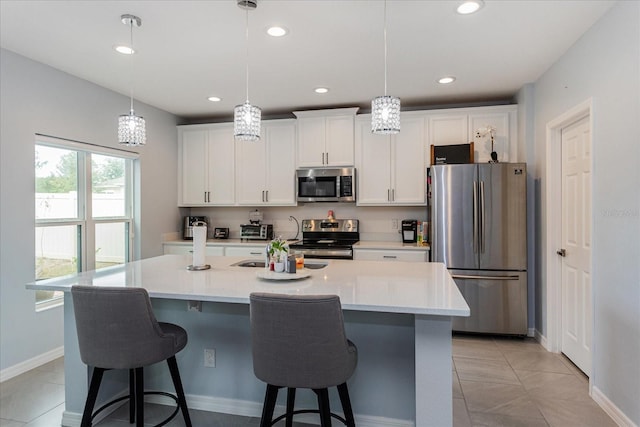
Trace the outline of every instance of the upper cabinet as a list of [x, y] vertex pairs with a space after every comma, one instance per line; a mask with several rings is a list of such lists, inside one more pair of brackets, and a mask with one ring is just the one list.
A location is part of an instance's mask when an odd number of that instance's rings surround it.
[[229, 206], [235, 204], [234, 172], [234, 149], [233, 124], [223, 123], [225, 124], [215, 124], [184, 126], [178, 128], [179, 163], [178, 168], [178, 206]]
[[296, 205], [295, 189], [295, 147], [296, 123], [294, 119], [262, 121], [261, 140], [256, 142], [240, 141], [236, 142], [236, 179], [238, 204], [256, 206], [266, 205], [277, 206], [291, 206]]
[[304, 111], [293, 111], [297, 118], [297, 138], [298, 146], [297, 167], [352, 166], [354, 163], [354, 119], [358, 108], [342, 108], [340, 109]]
[[426, 203], [425, 195], [426, 169], [426, 121], [424, 113], [403, 113], [401, 119], [401, 132], [394, 135], [376, 135], [371, 132], [371, 119], [369, 114], [360, 116], [356, 120], [356, 144], [355, 148], [358, 192], [357, 206], [422, 205]]
[[495, 127], [493, 150], [497, 153], [499, 162], [518, 162], [517, 143], [517, 105], [502, 106], [480, 107], [441, 110], [428, 112], [429, 128], [428, 146], [433, 145], [446, 145], [474, 143], [474, 162], [479, 163], [485, 163], [490, 160], [491, 146], [491, 139], [489, 135], [481, 136], [476, 135], [476, 132], [490, 126]]

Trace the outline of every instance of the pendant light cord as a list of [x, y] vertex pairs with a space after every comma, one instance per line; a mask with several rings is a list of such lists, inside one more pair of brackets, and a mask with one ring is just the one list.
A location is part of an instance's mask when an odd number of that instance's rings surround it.
[[246, 37], [246, 102], [249, 103], [249, 10], [247, 7], [246, 12], [246, 29], [245, 33]]
[[130, 114], [133, 115], [134, 113], [133, 103], [134, 91], [134, 79], [133, 75], [134, 73], [133, 56], [135, 53], [133, 46], [133, 18], [129, 18], [130, 30], [130, 47], [131, 51], [130, 70]]
[[383, 32], [384, 36], [384, 94], [386, 97], [387, 93], [387, 16], [386, 11], [387, 5], [387, 1], [385, 0], [384, 3], [384, 28]]

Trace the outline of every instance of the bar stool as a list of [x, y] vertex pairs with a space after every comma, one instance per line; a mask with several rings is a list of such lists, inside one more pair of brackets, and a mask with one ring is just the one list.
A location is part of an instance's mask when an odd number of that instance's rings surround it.
[[[158, 426], [163, 426], [177, 415], [181, 409], [187, 427], [191, 427], [191, 422], [176, 360], [175, 355], [186, 346], [188, 337], [186, 331], [178, 325], [159, 322], [155, 318], [147, 291], [142, 288], [132, 288], [85, 286], [73, 286], [71, 290], [73, 301], [81, 361], [93, 369], [92, 376], [80, 427], [90, 427], [95, 416], [107, 407], [129, 398], [129, 407], [130, 423], [136, 422], [137, 427], [144, 426], [144, 394], [159, 394], [172, 398], [177, 404], [175, 411]], [[93, 413], [94, 407], [104, 372], [113, 369], [129, 369], [129, 395], [110, 401]], [[144, 392], [143, 368], [164, 360], [167, 361], [177, 395], [163, 392]]]
[[[293, 415], [301, 413], [319, 413], [322, 427], [331, 426], [331, 416], [351, 427], [356, 427], [346, 382], [352, 376], [357, 364], [357, 348], [345, 335], [343, 316], [339, 297], [334, 295], [317, 295], [309, 296], [251, 293], [250, 298], [250, 315], [253, 363], [255, 376], [267, 384], [260, 426], [268, 427], [286, 417], [286, 427], [291, 427]], [[311, 388], [317, 396], [319, 410], [294, 410], [296, 388]], [[344, 414], [344, 418], [330, 412], [328, 388], [337, 386]], [[285, 414], [272, 421], [278, 390], [287, 387], [287, 405]]]

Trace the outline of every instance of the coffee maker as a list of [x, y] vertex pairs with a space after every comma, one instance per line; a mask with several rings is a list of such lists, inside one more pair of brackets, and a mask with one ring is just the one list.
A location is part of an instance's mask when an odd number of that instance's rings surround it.
[[415, 243], [417, 240], [417, 233], [418, 225], [417, 227], [418, 221], [414, 220], [407, 219], [409, 220], [402, 220], [402, 226], [401, 230], [402, 232], [402, 239], [403, 243]]
[[208, 227], [208, 218], [205, 216], [184, 216], [183, 237], [184, 240], [193, 240], [193, 227], [194, 223], [199, 222], [204, 222]]

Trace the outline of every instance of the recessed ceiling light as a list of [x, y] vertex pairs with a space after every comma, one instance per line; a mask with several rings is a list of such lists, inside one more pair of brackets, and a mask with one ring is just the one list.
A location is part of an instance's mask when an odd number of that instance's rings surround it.
[[319, 88], [315, 88], [314, 91], [319, 94], [324, 94], [328, 92], [329, 90], [329, 88], [323, 87], [317, 87]]
[[478, 11], [485, 3], [481, 0], [468, 0], [461, 3], [456, 9], [457, 13], [465, 15], [474, 13]]
[[455, 77], [451, 76], [445, 76], [447, 77], [443, 77], [438, 80], [438, 83], [443, 84], [448, 84], [453, 82], [457, 79]]
[[288, 30], [286, 28], [278, 26], [273, 26], [267, 29], [267, 34], [268, 34], [273, 37], [281, 37], [287, 34], [288, 34]]
[[215, 96], [211, 96], [207, 98], [209, 101], [214, 102], [219, 102], [223, 99], [222, 98]]
[[135, 50], [128, 46], [122, 45], [115, 45], [117, 46], [113, 46], [114, 50], [122, 54], [129, 55], [134, 54], [135, 52]]

